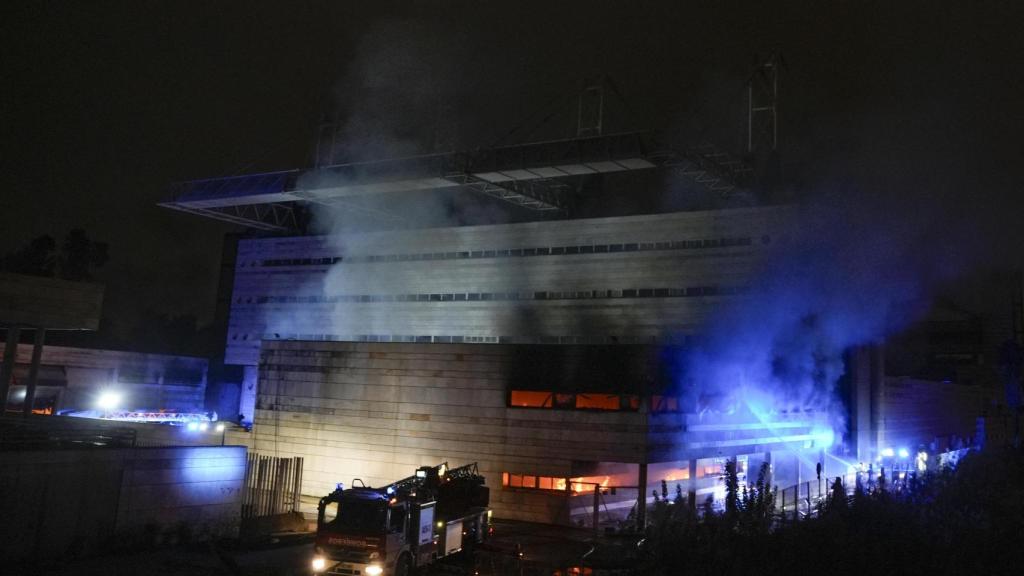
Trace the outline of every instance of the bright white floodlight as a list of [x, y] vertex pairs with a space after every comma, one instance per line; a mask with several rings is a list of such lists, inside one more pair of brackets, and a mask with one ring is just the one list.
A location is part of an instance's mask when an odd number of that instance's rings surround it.
[[111, 411], [117, 408], [120, 404], [122, 398], [120, 394], [110, 390], [102, 392], [97, 401], [97, 404], [99, 408], [105, 411]]

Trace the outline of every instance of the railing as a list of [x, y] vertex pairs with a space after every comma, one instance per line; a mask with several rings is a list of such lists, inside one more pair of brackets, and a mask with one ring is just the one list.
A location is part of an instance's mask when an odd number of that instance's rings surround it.
[[[781, 488], [777, 495], [776, 505], [782, 519], [798, 519], [813, 516], [816, 512], [820, 503], [828, 497], [832, 483], [836, 479], [822, 477], [820, 480], [816, 478], [785, 488]], [[844, 478], [843, 483], [845, 487], [852, 484]], [[856, 478], [851, 475], [854, 484]]]
[[[884, 485], [887, 490], [899, 492], [907, 488], [911, 481], [918, 477], [918, 472], [908, 465], [904, 467], [872, 468], [839, 476], [832, 476], [812, 479], [789, 487], [779, 489], [776, 499], [776, 509], [781, 520], [806, 518], [815, 516], [819, 510], [820, 504], [829, 498], [835, 480], [839, 479], [847, 496], [853, 495], [859, 486], [866, 491], [871, 491]], [[937, 467], [955, 467], [959, 462], [973, 448], [966, 448], [944, 452], [934, 455]]]
[[254, 518], [298, 511], [302, 481], [303, 460], [301, 457], [287, 458], [260, 455], [255, 453], [248, 453], [245, 486], [242, 507], [242, 518]]

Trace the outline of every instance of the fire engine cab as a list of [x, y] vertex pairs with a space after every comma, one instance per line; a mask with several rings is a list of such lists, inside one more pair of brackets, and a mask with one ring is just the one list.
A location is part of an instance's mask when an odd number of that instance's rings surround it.
[[314, 573], [349, 576], [406, 576], [414, 569], [482, 542], [490, 535], [489, 491], [475, 463], [453, 469], [443, 463], [437, 466], [419, 468], [414, 475], [381, 488], [370, 488], [357, 479], [349, 489], [339, 484], [335, 491], [321, 499], [318, 506], [316, 546], [312, 566]]

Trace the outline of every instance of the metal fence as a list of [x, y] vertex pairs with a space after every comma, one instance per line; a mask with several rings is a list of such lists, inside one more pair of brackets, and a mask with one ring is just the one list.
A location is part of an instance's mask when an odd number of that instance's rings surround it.
[[260, 455], [255, 453], [248, 453], [245, 486], [242, 507], [242, 518], [254, 518], [298, 511], [302, 481], [303, 457], [286, 458]]
[[[777, 510], [781, 515], [783, 519], [788, 518], [798, 519], [815, 515], [820, 502], [827, 498], [834, 478], [827, 478], [810, 480], [779, 490], [776, 499]], [[844, 485], [850, 485], [845, 477], [843, 481]]]

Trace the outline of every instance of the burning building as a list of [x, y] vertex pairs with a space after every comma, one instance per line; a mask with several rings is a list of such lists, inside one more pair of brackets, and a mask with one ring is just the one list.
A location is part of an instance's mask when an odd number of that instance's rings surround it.
[[[495, 490], [494, 505], [499, 515], [544, 521], [576, 521], [599, 485], [624, 515], [666, 480], [694, 499], [720, 492], [724, 460], [738, 457], [744, 472], [771, 461], [781, 484], [809, 474], [835, 436], [828, 415], [798, 405], [761, 406], [755, 415], [726, 395], [687, 383], [684, 357], [712, 314], [730, 302], [748, 297], [770, 254], [783, 248], [798, 216], [792, 206], [770, 206], [574, 219], [557, 219], [560, 179], [663, 167], [670, 158], [696, 171], [703, 184], [729, 189], [728, 165], [713, 166], [713, 157], [657, 152], [622, 144], [643, 139], [603, 136], [489, 152], [463, 161], [460, 171], [440, 169], [456, 160], [445, 156], [194, 182], [179, 185], [168, 207], [277, 232], [238, 241], [224, 362], [244, 369], [240, 414], [254, 425], [248, 442], [258, 452], [305, 457], [304, 493], [319, 494], [356, 476], [371, 484], [386, 483], [410, 467], [438, 461], [477, 462]], [[301, 234], [302, 205], [343, 205], [366, 197], [446, 189], [482, 193], [535, 216], [504, 224], [422, 227]]]
[[[753, 479], [766, 463], [774, 485], [789, 486], [813, 477], [823, 464], [825, 474], [846, 473], [849, 462], [874, 458], [878, 392], [884, 384], [880, 363], [857, 359], [841, 390], [846, 350], [882, 337], [880, 314], [862, 312], [882, 306], [859, 293], [855, 307], [832, 301], [838, 317], [815, 314], [825, 294], [802, 270], [780, 266], [802, 226], [798, 207], [778, 205], [724, 207], [722, 202], [695, 211], [568, 218], [566, 198], [581, 188], [565, 182], [666, 169], [680, 170], [720, 197], [744, 175], [739, 164], [712, 150], [674, 152], [649, 146], [645, 135], [629, 134], [586, 137], [455, 155], [448, 154], [182, 183], [163, 206], [266, 231], [238, 241], [229, 300], [225, 363], [241, 367], [240, 414], [254, 425], [246, 441], [256, 452], [305, 458], [303, 493], [317, 496], [355, 478], [380, 486], [423, 464], [476, 462], [492, 487], [492, 504], [500, 516], [550, 522], [582, 522], [600, 495], [604, 510], [641, 515], [651, 492], [673, 486], [692, 503], [721, 493], [725, 460], [736, 459], [741, 473]], [[517, 216], [502, 224], [454, 223], [365, 227], [351, 216], [400, 213], [400, 198], [440, 193], [455, 201], [468, 194], [505, 204]], [[349, 215], [344, 224], [308, 234], [310, 210]], [[842, 439], [854, 454], [845, 460], [827, 455]], [[790, 274], [797, 289], [780, 294], [774, 286]]]

